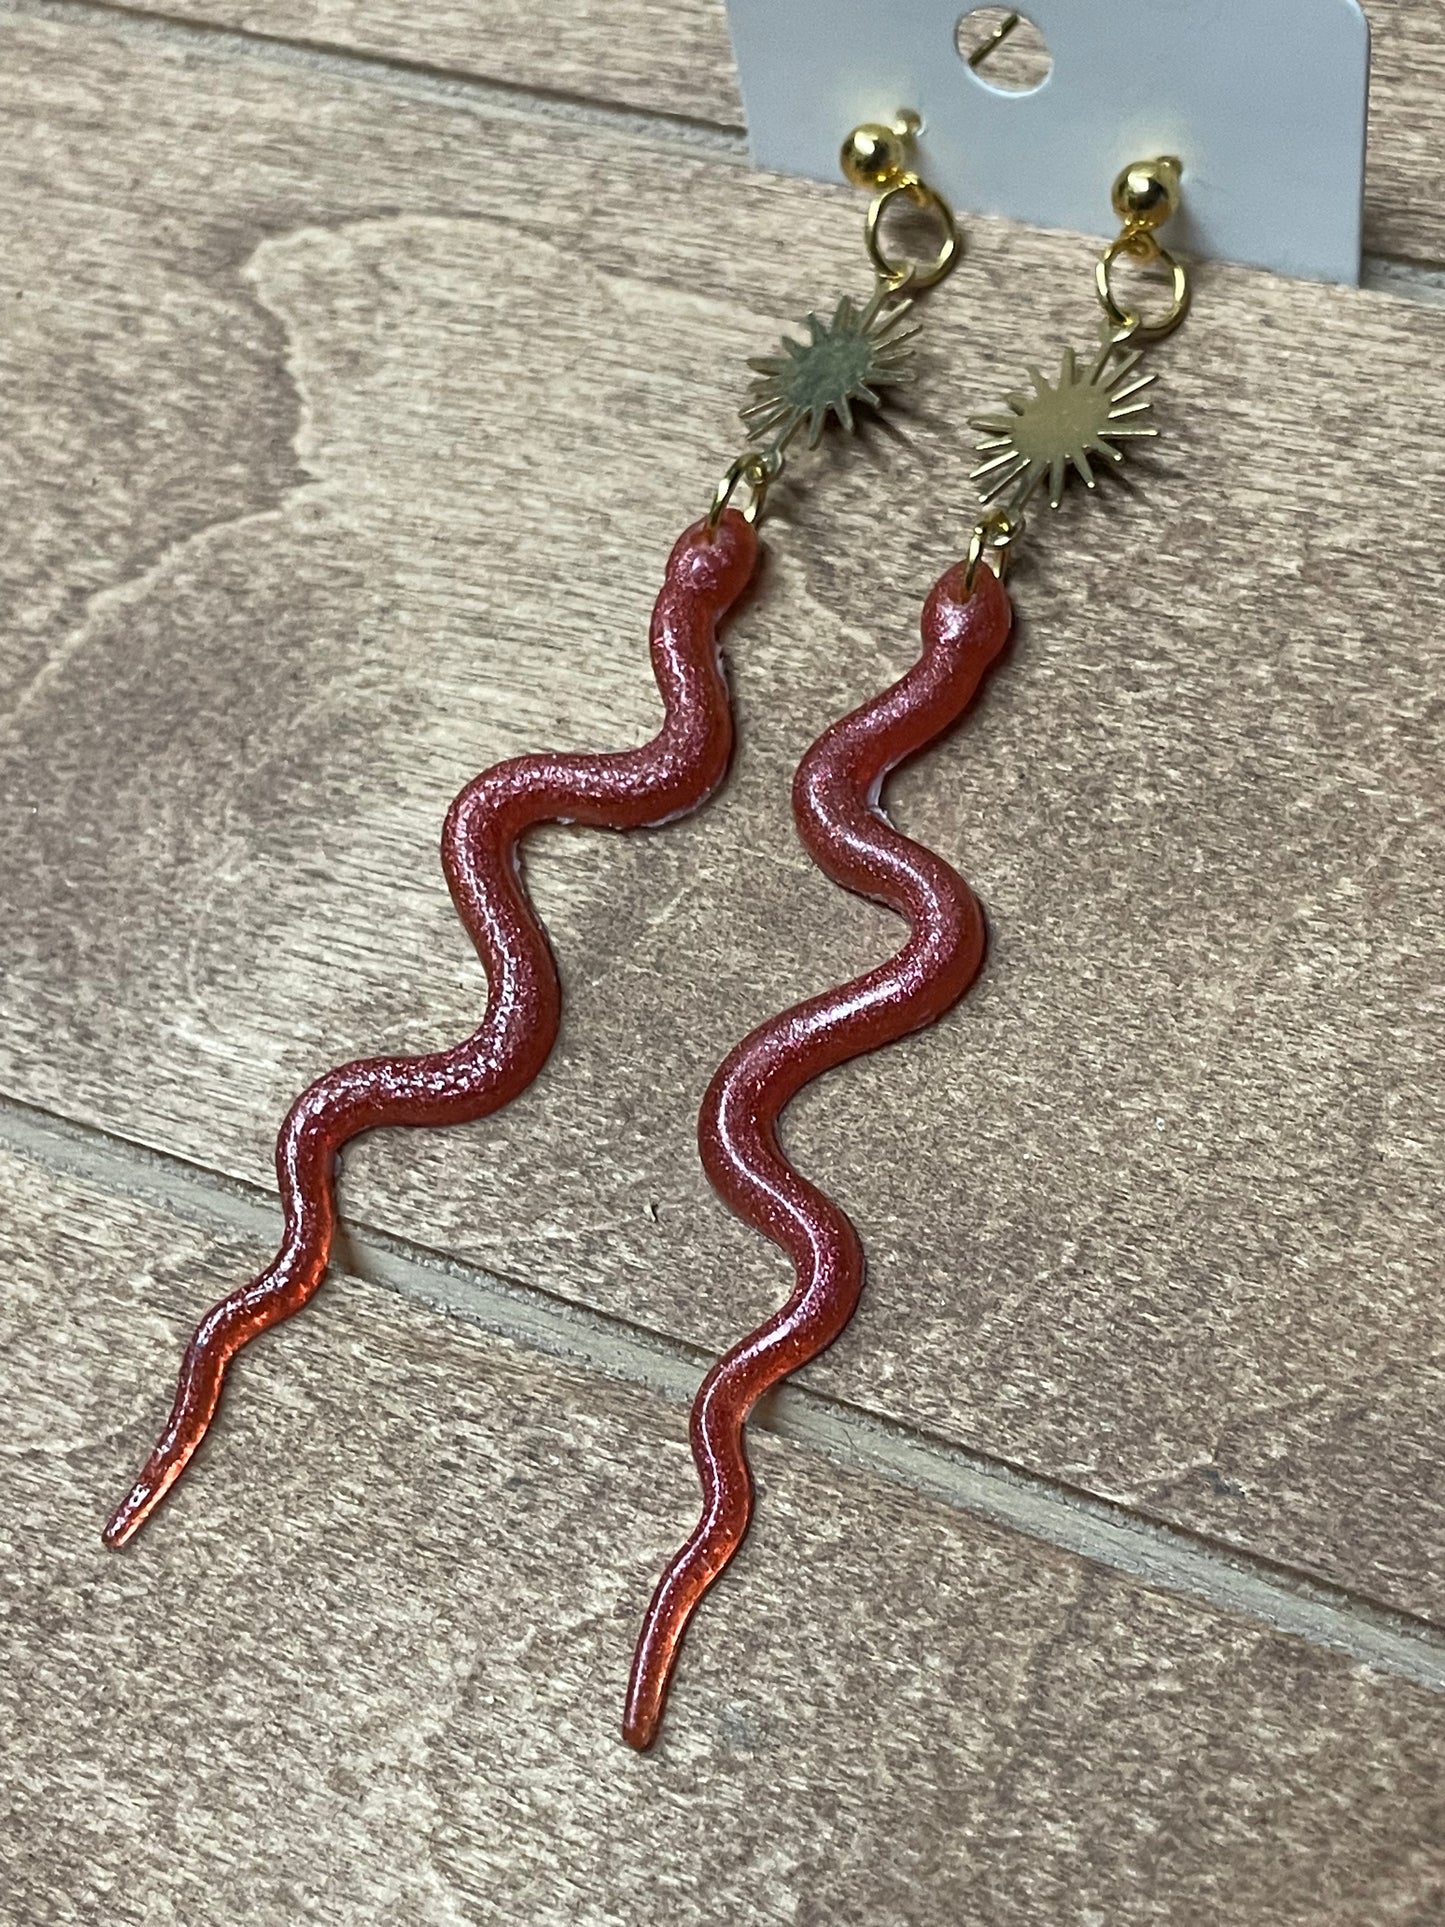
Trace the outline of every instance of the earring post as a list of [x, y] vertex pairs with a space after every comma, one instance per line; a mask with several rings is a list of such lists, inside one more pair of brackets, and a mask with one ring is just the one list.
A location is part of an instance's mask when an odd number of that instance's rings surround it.
[[1022, 24], [1022, 15], [1018, 12], [1012, 12], [999, 24], [985, 41], [968, 56], [967, 64], [974, 70], [980, 69]]

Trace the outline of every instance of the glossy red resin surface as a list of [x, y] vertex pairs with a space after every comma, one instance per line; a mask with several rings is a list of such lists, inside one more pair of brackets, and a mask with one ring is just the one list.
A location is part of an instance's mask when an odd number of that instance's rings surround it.
[[137, 1531], [182, 1473], [216, 1413], [228, 1364], [244, 1344], [303, 1307], [325, 1278], [336, 1224], [335, 1178], [339, 1151], [358, 1134], [384, 1125], [437, 1126], [472, 1121], [498, 1110], [532, 1084], [558, 1035], [560, 993], [554, 957], [522, 884], [518, 841], [532, 825], [554, 820], [620, 831], [665, 823], [694, 809], [720, 784], [730, 760], [734, 728], [716, 639], [720, 620], [751, 578], [758, 554], [754, 532], [741, 515], [729, 510], [712, 538], [697, 524], [675, 545], [651, 624], [652, 663], [665, 708], [665, 726], [646, 746], [619, 754], [539, 755], [508, 761], [480, 775], [456, 798], [444, 828], [441, 858], [454, 902], [486, 968], [489, 998], [480, 1027], [464, 1042], [433, 1054], [352, 1062], [327, 1073], [300, 1095], [283, 1124], [277, 1144], [277, 1169], [285, 1220], [282, 1248], [261, 1275], [211, 1308], [186, 1348], [170, 1420], [137, 1481], [105, 1527], [105, 1543], [119, 1548]]
[[865, 1260], [855, 1229], [839, 1207], [795, 1170], [780, 1149], [776, 1126], [785, 1107], [801, 1089], [828, 1070], [934, 1022], [963, 996], [980, 969], [986, 941], [982, 914], [967, 884], [951, 867], [892, 828], [876, 801], [887, 773], [947, 730], [964, 711], [1011, 630], [1011, 609], [1005, 589], [983, 568], [970, 594], [960, 565], [940, 579], [924, 608], [922, 658], [902, 680], [828, 730], [809, 750], [794, 780], [794, 808], [802, 840], [819, 866], [842, 887], [885, 903], [912, 924], [910, 940], [890, 962], [844, 985], [800, 1004], [752, 1032], [727, 1058], [707, 1092], [698, 1126], [701, 1155], [714, 1187], [736, 1214], [783, 1249], [795, 1266], [795, 1290], [783, 1308], [722, 1358], [705, 1379], [693, 1409], [690, 1438], [704, 1495], [700, 1523], [663, 1575], [647, 1612], [635, 1656], [624, 1718], [624, 1736], [633, 1747], [647, 1748], [656, 1736], [682, 1637], [692, 1614], [741, 1544], [752, 1515], [753, 1494], [743, 1435], [749, 1413], [765, 1393], [823, 1351], [846, 1328], [861, 1294]]

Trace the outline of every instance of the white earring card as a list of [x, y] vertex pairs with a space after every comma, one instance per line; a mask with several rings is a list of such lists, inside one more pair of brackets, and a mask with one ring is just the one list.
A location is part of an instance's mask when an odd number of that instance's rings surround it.
[[1111, 230], [1109, 190], [1117, 171], [1134, 160], [1175, 153], [1184, 163], [1185, 208], [1168, 239], [1187, 253], [1352, 285], [1359, 281], [1370, 58], [1369, 28], [1358, 0], [1027, 0], [1025, 14], [1046, 43], [1051, 65], [1042, 83], [1020, 92], [989, 78], [992, 60], [970, 67], [967, 22], [975, 11], [956, 0], [728, 0], [754, 160], [770, 170], [836, 181], [840, 143], [852, 126], [915, 108], [925, 121], [919, 145], [922, 171], [960, 209], [1093, 234]]

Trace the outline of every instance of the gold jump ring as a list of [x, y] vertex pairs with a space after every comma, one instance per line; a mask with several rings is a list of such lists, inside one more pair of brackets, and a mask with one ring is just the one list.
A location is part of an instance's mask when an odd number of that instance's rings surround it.
[[756, 524], [771, 484], [782, 466], [757, 450], [747, 450], [734, 460], [718, 484], [706, 520], [708, 535], [714, 534], [739, 488], [746, 484], [750, 492], [748, 501], [740, 512], [750, 526]]
[[[1190, 310], [1191, 289], [1187, 267], [1149, 234], [1127, 230], [1106, 248], [1096, 268], [1096, 284], [1099, 300], [1113, 327], [1126, 332], [1137, 342], [1157, 342], [1173, 334]], [[1172, 298], [1169, 310], [1161, 320], [1149, 322], [1125, 310], [1113, 292], [1112, 277], [1115, 264], [1124, 254], [1160, 265], [1172, 278]]]
[[[953, 269], [961, 253], [961, 243], [956, 220], [951, 207], [933, 188], [915, 178], [905, 178], [884, 190], [870, 205], [866, 223], [865, 236], [869, 258], [881, 280], [896, 289], [906, 285], [921, 292], [936, 285]], [[899, 197], [907, 197], [915, 206], [935, 214], [942, 225], [943, 238], [937, 255], [932, 263], [898, 262], [890, 259], [884, 249], [881, 227], [885, 214]]]

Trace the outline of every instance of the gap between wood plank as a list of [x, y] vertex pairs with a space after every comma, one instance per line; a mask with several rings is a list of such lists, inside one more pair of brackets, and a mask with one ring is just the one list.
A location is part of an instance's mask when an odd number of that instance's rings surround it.
[[[845, 1402], [791, 1386], [760, 1408], [755, 1426], [826, 1458], [844, 1470], [867, 1470], [915, 1492], [1128, 1576], [1147, 1586], [1268, 1624], [1278, 1631], [1338, 1652], [1369, 1669], [1445, 1694], [1445, 1634], [1425, 1622], [1286, 1567], [1156, 1522], [988, 1456], [875, 1417]], [[413, 1302], [454, 1315], [509, 1343], [689, 1406], [711, 1357], [693, 1347], [353, 1223], [338, 1243], [337, 1267]], [[0, 1144], [34, 1164], [107, 1192], [151, 1203], [188, 1223], [257, 1241], [269, 1248], [278, 1234], [279, 1206], [262, 1190], [130, 1141], [0, 1098]]]
[[[673, 148], [742, 167], [750, 164], [745, 129], [677, 114], [631, 108], [565, 92], [520, 86], [392, 55], [365, 53], [328, 43], [291, 39], [171, 16], [160, 10], [142, 13], [101, 0], [0, 0], [0, 14], [74, 27], [89, 24], [124, 39], [158, 43], [186, 53], [200, 52], [218, 59], [247, 59], [337, 79], [382, 85], [429, 103], [512, 119], [537, 118]], [[1445, 306], [1445, 263], [1367, 253], [1362, 260], [1362, 287], [1432, 306]]]

